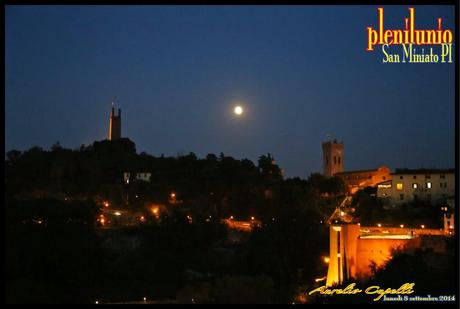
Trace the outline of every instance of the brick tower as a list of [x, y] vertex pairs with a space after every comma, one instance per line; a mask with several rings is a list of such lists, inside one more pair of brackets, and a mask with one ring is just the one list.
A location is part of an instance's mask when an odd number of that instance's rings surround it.
[[323, 175], [327, 177], [332, 177], [336, 173], [344, 171], [343, 162], [343, 152], [344, 146], [343, 142], [338, 143], [335, 139], [332, 141], [322, 142], [323, 156]]
[[121, 109], [118, 109], [118, 115], [115, 115], [115, 111], [114, 104], [112, 101], [112, 107], [110, 115], [109, 129], [108, 138], [110, 140], [115, 140], [121, 138]]

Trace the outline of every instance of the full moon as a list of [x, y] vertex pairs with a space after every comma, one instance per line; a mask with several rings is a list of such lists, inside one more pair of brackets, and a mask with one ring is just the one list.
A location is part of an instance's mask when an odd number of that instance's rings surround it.
[[241, 115], [243, 112], [243, 108], [240, 106], [236, 106], [234, 109], [234, 113], [237, 115]]

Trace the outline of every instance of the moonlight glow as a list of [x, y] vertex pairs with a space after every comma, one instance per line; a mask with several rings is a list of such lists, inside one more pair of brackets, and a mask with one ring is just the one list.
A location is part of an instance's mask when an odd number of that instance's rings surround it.
[[236, 106], [234, 109], [234, 113], [237, 115], [241, 115], [243, 112], [243, 108], [240, 106]]

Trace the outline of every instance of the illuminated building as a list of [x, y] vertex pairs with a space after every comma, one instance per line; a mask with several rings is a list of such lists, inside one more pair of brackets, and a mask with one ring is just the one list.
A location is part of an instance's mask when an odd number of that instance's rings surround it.
[[374, 187], [380, 182], [391, 179], [391, 172], [389, 168], [385, 166], [382, 166], [376, 169], [348, 171], [344, 171], [344, 143], [333, 139], [333, 141], [322, 142], [323, 158], [323, 175], [327, 177], [339, 177], [344, 182], [347, 193], [352, 194], [356, 193], [359, 190], [369, 186]]
[[118, 109], [118, 115], [119, 116], [115, 115], [115, 110], [114, 105], [112, 102], [112, 107], [110, 115], [108, 139], [111, 140], [116, 140], [121, 138], [121, 109]]
[[[139, 173], [133, 173], [134, 180], [139, 181], [150, 182], [151, 174], [150, 172], [141, 172]], [[130, 172], [125, 172], [124, 175], [124, 182], [125, 184], [129, 184], [133, 179], [131, 179], [131, 175], [132, 176]]]
[[386, 204], [392, 206], [416, 200], [425, 200], [435, 203], [451, 199], [455, 194], [455, 176], [454, 169], [399, 169], [391, 174], [391, 180], [382, 182], [377, 185], [377, 197], [384, 199]]
[[373, 187], [377, 186], [380, 182], [391, 180], [391, 172], [389, 168], [385, 166], [378, 167], [380, 168], [369, 170], [365, 170], [349, 171], [337, 173], [333, 175], [342, 179], [344, 183], [348, 193], [354, 194], [359, 190], [369, 186]]
[[372, 275], [371, 263], [378, 267], [384, 265], [392, 256], [392, 251], [397, 248], [403, 248], [406, 250], [414, 250], [421, 247], [425, 248], [429, 247], [436, 251], [441, 252], [445, 251], [445, 237], [453, 235], [453, 232], [447, 235], [444, 231], [437, 229], [428, 229], [424, 227], [416, 229], [393, 227], [364, 227], [357, 224], [335, 224], [330, 226], [330, 246], [326, 286], [331, 286], [337, 283], [341, 283], [352, 278], [359, 279], [363, 279]]
[[338, 143], [335, 139], [332, 141], [322, 142], [323, 156], [323, 175], [327, 177], [331, 177], [335, 174], [344, 171], [343, 152], [344, 146], [343, 142]]

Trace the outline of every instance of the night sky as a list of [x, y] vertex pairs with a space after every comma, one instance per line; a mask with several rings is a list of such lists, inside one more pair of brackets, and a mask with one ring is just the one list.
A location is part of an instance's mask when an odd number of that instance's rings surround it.
[[[239, 159], [247, 158], [256, 162], [259, 155], [270, 152], [288, 177], [304, 177], [322, 170], [321, 142], [329, 136], [345, 142], [345, 170], [368, 169], [386, 165], [393, 169], [401, 167], [454, 167], [454, 114], [455, 64], [383, 64], [380, 45], [372, 53], [366, 52], [367, 26], [378, 27], [377, 6], [261, 6], [98, 6], [7, 6], [5, 23], [6, 151], [13, 149], [24, 150], [36, 145], [47, 149], [58, 140], [65, 147], [75, 149], [107, 137], [109, 111], [113, 100], [122, 110], [122, 135], [134, 141], [138, 152], [144, 151], [155, 156], [172, 156], [193, 152], [199, 157], [221, 152]], [[443, 27], [454, 30], [454, 7], [442, 6], [416, 6], [416, 28], [437, 28], [437, 17], [443, 17]], [[386, 28], [404, 28], [403, 18], [409, 15], [408, 6], [386, 6], [385, 11]], [[232, 111], [236, 101], [246, 109], [243, 117], [235, 117]]]

